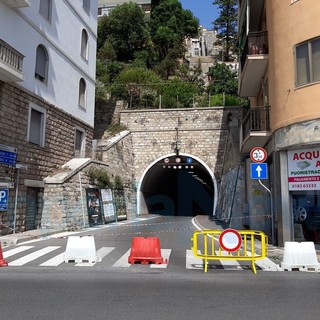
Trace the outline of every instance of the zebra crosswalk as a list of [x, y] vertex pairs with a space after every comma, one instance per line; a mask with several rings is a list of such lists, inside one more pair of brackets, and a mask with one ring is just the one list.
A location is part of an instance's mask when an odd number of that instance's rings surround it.
[[[134, 266], [128, 262], [131, 249], [125, 250], [114, 247], [102, 247], [97, 250], [97, 261], [93, 262], [89, 262], [84, 260], [81, 262], [65, 263], [64, 259], [65, 251], [64, 253], [65, 246], [48, 246], [41, 249], [31, 245], [22, 245], [11, 249], [7, 248], [3, 253], [3, 257], [8, 261], [9, 266], [17, 267], [28, 266], [51, 267], [57, 267], [65, 265], [65, 264], [77, 267], [93, 267], [100, 264], [112, 268], [121, 268], [125, 269]], [[203, 270], [203, 263], [202, 259], [196, 258], [191, 250], [185, 250], [185, 264], [183, 267], [188, 270]], [[230, 261], [222, 260], [214, 262], [216, 268], [227, 270], [246, 270], [249, 268], [239, 264], [236, 260]], [[172, 249], [161, 249], [161, 254], [166, 263], [160, 264], [150, 264], [147, 266], [151, 269], [167, 269], [170, 264], [170, 260], [173, 254]], [[256, 260], [256, 264], [261, 270], [270, 271], [277, 271], [277, 265], [268, 259], [262, 263]]]

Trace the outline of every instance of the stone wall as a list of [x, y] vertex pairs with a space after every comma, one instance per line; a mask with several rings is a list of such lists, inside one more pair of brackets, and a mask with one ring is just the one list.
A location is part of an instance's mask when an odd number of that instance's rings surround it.
[[100, 100], [96, 101], [95, 108], [94, 132], [93, 137], [95, 139], [104, 139], [107, 132], [106, 131], [111, 124], [116, 124], [120, 122], [120, 112], [123, 107], [123, 101], [115, 101], [111, 99], [109, 100]]
[[[181, 154], [187, 154], [201, 160], [214, 174], [216, 181], [220, 182], [224, 173], [238, 166], [240, 161], [238, 141], [239, 137], [238, 133], [242, 111], [242, 107], [211, 107], [213, 108], [171, 109], [127, 110], [120, 111], [120, 123], [128, 129], [110, 139], [103, 139], [97, 140], [95, 155], [96, 159], [108, 164], [111, 173], [122, 177], [126, 187], [128, 217], [134, 217], [137, 213], [136, 209], [137, 194], [136, 189], [145, 170], [158, 159], [170, 154], [174, 154], [177, 140], [179, 141], [179, 150]], [[234, 200], [235, 206], [239, 203]]]
[[129, 131], [125, 131], [110, 139], [98, 141], [97, 147], [95, 151], [97, 159], [101, 160], [108, 165], [108, 171], [113, 179], [116, 176], [120, 176], [124, 185], [127, 209], [127, 215], [129, 219], [135, 217], [137, 213], [136, 206], [136, 189], [137, 183], [136, 179], [134, 151], [132, 135]]
[[[234, 160], [233, 166], [238, 165], [238, 158], [228, 157], [229, 153], [233, 154], [234, 150], [226, 145], [230, 141], [228, 123], [231, 113], [240, 120], [242, 112], [242, 108], [236, 107], [214, 107], [210, 108], [188, 109], [167, 109], [128, 111], [121, 111], [121, 123], [126, 126], [131, 133], [132, 139], [135, 173], [138, 180], [145, 170], [151, 163], [168, 154], [174, 153], [178, 133], [180, 153], [192, 155], [201, 159], [213, 172], [217, 181], [221, 181], [221, 175], [225, 164], [224, 159]], [[231, 162], [227, 165], [232, 167]]]
[[[0, 82], [0, 125], [1, 129], [0, 144], [10, 146], [17, 149], [17, 162], [26, 164], [28, 169], [20, 171], [18, 200], [17, 203], [17, 231], [24, 231], [25, 229], [27, 188], [35, 188], [40, 198], [37, 206], [38, 213], [36, 219], [36, 227], [40, 227], [41, 214], [42, 210], [42, 202], [41, 198], [44, 186], [43, 179], [49, 175], [74, 156], [75, 130], [76, 126], [82, 128], [86, 131], [85, 150], [87, 157], [91, 157], [92, 147], [93, 128], [88, 126], [57, 107], [50, 104], [39, 97], [26, 91], [21, 89], [17, 86], [6, 83]], [[30, 102], [31, 102], [46, 109], [47, 113], [46, 121], [45, 144], [43, 148], [27, 141], [28, 128], [29, 106]], [[2, 223], [8, 227], [13, 228], [15, 195], [15, 189], [10, 189], [9, 204], [8, 211], [0, 211], [0, 219]], [[7, 228], [1, 228], [0, 233], [6, 233], [11, 229]], [[17, 172], [15, 176], [15, 182], [17, 179]]]
[[88, 217], [86, 195], [86, 189], [94, 187], [91, 183], [89, 176], [87, 173], [92, 166], [102, 168], [108, 170], [107, 164], [105, 164], [87, 160], [87, 164], [71, 170], [66, 177], [59, 179], [59, 174], [56, 175], [57, 178], [52, 177], [46, 182], [43, 200], [44, 203], [41, 226], [43, 228], [48, 228], [66, 230], [78, 229], [85, 226], [88, 226]]

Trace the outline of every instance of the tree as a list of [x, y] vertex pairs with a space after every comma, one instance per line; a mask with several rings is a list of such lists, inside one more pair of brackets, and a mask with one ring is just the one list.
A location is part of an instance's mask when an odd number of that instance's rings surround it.
[[237, 93], [238, 91], [238, 87], [237, 72], [233, 71], [230, 66], [229, 66], [224, 63], [217, 63], [209, 69], [208, 75], [211, 81], [206, 91], [211, 95], [211, 100], [210, 105], [214, 106], [215, 105], [237, 105], [248, 106], [250, 101], [246, 98], [239, 98]]
[[150, 107], [153, 103], [156, 98], [158, 93], [160, 90], [162, 82], [160, 78], [152, 71], [144, 68], [138, 67], [130, 67], [120, 72], [111, 88], [112, 95], [117, 98], [121, 99], [127, 102], [129, 108], [135, 108]]
[[180, 78], [181, 79], [187, 82], [193, 83], [197, 85], [199, 92], [201, 92], [204, 85], [203, 73], [201, 67], [201, 63], [200, 59], [199, 59], [197, 64], [191, 67], [185, 64], [181, 64], [178, 69], [178, 74]]
[[209, 69], [208, 75], [211, 80], [207, 90], [211, 94], [220, 94], [222, 93], [237, 96], [237, 90], [238, 86], [237, 77], [237, 73], [234, 71], [227, 65], [223, 63], [217, 63]]
[[162, 99], [162, 104], [164, 108], [173, 108], [188, 107], [192, 107], [194, 97], [198, 94], [198, 89], [196, 83], [192, 83], [184, 81], [178, 78], [175, 78], [165, 82], [161, 91]]
[[103, 54], [106, 56], [110, 55], [114, 52], [118, 61], [127, 62], [133, 60], [134, 54], [137, 51], [145, 50], [148, 44], [150, 44], [150, 38], [147, 24], [145, 20], [145, 13], [136, 3], [130, 2], [118, 6], [111, 11], [109, 15], [103, 17], [99, 20], [98, 27], [98, 54], [100, 50], [104, 50]]
[[213, 22], [213, 24], [218, 33], [217, 36], [217, 40], [214, 44], [221, 47], [221, 54], [217, 58], [225, 62], [228, 61], [235, 61], [234, 57], [237, 52], [237, 0], [214, 0], [213, 4], [218, 6], [220, 12], [220, 16]]
[[184, 41], [185, 37], [190, 37], [198, 35], [199, 24], [199, 20], [195, 18], [190, 10], [183, 10], [181, 3], [177, 0], [163, 0], [161, 1], [153, 1], [150, 22], [150, 27], [151, 37], [156, 55], [156, 64], [160, 64], [157, 70], [162, 70], [167, 67], [166, 71], [164, 73], [166, 79], [173, 74], [173, 60], [177, 60], [182, 57], [185, 51], [184, 48]]

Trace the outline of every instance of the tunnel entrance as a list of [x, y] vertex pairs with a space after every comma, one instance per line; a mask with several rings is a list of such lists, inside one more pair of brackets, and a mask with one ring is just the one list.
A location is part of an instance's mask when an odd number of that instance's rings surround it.
[[185, 155], [172, 155], [159, 160], [150, 167], [142, 178], [143, 179], [140, 186], [140, 207], [143, 213], [166, 215], [180, 216], [212, 215], [214, 210], [215, 194], [215, 185], [213, 177], [205, 166], [198, 160], [193, 157]]

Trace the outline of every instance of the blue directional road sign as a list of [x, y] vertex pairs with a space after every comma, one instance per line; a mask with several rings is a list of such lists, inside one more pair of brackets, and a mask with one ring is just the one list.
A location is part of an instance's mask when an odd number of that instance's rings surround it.
[[17, 153], [13, 152], [11, 152], [3, 150], [0, 149], [0, 163], [2, 164], [11, 165], [15, 165], [16, 163]]
[[251, 179], [268, 179], [268, 170], [267, 163], [251, 163]]
[[0, 211], [7, 211], [8, 207], [8, 200], [9, 190], [7, 189], [0, 189]]

